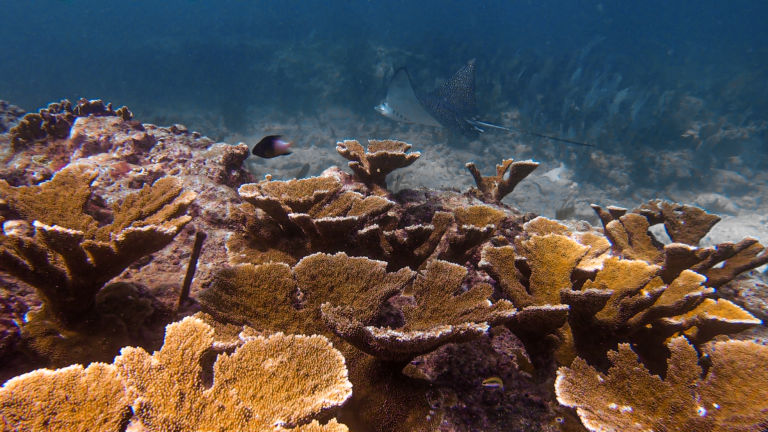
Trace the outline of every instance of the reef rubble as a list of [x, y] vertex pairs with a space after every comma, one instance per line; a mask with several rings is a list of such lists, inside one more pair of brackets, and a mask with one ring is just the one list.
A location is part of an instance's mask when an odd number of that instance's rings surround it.
[[[764, 284], [751, 270], [768, 263], [768, 250], [753, 238], [707, 245], [701, 242], [719, 218], [695, 207], [663, 201], [641, 203], [634, 209], [592, 206], [603, 225], [547, 219], [500, 203], [538, 164], [504, 159], [495, 176], [484, 177], [473, 163], [466, 165], [477, 186], [467, 191], [392, 189], [386, 174], [429, 157], [428, 152], [396, 140], [371, 140], [367, 149], [353, 139], [338, 142], [337, 151], [350, 161], [351, 172], [331, 166], [317, 176], [287, 180], [257, 179], [245, 168], [248, 145], [219, 143], [179, 125], [160, 127], [135, 121], [128, 109], [83, 99], [74, 104], [64, 101], [25, 116], [0, 137], [0, 364], [0, 407], [4, 430], [39, 430], [46, 423], [55, 430], [168, 430], [203, 425], [281, 431], [482, 431], [679, 430], [699, 425], [716, 430], [752, 430], [768, 422], [768, 376], [748, 385], [737, 369], [760, 363], [766, 356]], [[646, 382], [675, 399], [659, 408], [650, 394], [623, 395], [621, 391]], [[674, 411], [677, 424], [653, 423], [658, 410]], [[80, 400], [82, 389], [99, 385], [104, 390]], [[53, 402], [62, 408], [56, 413], [40, 408]], [[700, 389], [708, 406], [695, 405]], [[50, 391], [56, 385], [79, 397]], [[658, 237], [663, 228], [670, 242]]]
[[0, 100], [0, 133], [4, 133], [8, 131], [11, 127], [15, 126], [20, 118], [25, 114], [24, 110], [17, 106], [11, 104], [6, 101]]

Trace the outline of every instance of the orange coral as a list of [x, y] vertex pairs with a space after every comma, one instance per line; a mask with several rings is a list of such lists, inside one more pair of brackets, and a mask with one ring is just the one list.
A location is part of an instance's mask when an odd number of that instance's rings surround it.
[[660, 200], [651, 200], [633, 211], [642, 214], [652, 224], [663, 223], [667, 234], [673, 242], [697, 246], [702, 238], [709, 232], [714, 225], [720, 221], [720, 217], [710, 214], [699, 208]]
[[286, 335], [279, 333], [266, 337], [245, 337], [245, 342], [231, 354], [219, 354], [213, 366], [213, 384], [209, 386], [204, 382], [203, 357], [212, 347], [214, 340], [212, 328], [199, 319], [189, 317], [167, 327], [164, 347], [152, 355], [139, 348], [125, 347], [114, 363], [125, 380], [134, 401], [134, 411], [143, 424], [153, 430], [200, 430], [221, 431], [246, 430], [301, 430], [343, 431], [347, 428], [333, 420], [323, 427], [313, 418], [322, 412], [342, 404], [351, 394], [351, 385], [347, 378], [344, 359], [323, 336]]
[[[639, 325], [648, 324], [657, 319], [666, 316], [673, 316], [682, 314], [693, 308], [702, 302], [705, 296], [713, 293], [714, 289], [704, 286], [706, 278], [694, 272], [686, 270], [669, 284], [665, 286], [657, 279], [651, 281], [645, 289], [648, 294], [656, 299], [650, 306], [629, 320], [630, 325]], [[651, 291], [657, 292], [651, 295]]]
[[[324, 332], [336, 339], [349, 362], [351, 375], [356, 391], [349, 409], [373, 430], [416, 430], [429, 408], [424, 402], [425, 385], [414, 382], [401, 374], [402, 364], [374, 359], [349, 345], [328, 331], [325, 322], [329, 323], [341, 334], [351, 339], [369, 330], [388, 333], [384, 325], [393, 324], [390, 334], [403, 334], [408, 338], [398, 342], [393, 336], [382, 342], [383, 358], [390, 360], [410, 359], [415, 355], [447, 343], [482, 336], [490, 325], [502, 322], [514, 316], [514, 307], [504, 300], [489, 306], [492, 289], [486, 284], [478, 284], [461, 294], [455, 294], [467, 272], [463, 266], [442, 262], [427, 268], [426, 275], [418, 278], [406, 295], [394, 303], [388, 301], [411, 282], [415, 273], [406, 267], [396, 272], [387, 272], [385, 262], [338, 253], [333, 255], [319, 253], [303, 258], [292, 270], [296, 285], [277, 283], [277, 289], [266, 289], [268, 276], [258, 274], [268, 266], [239, 266], [232, 270], [221, 274], [226, 280], [214, 283], [211, 292], [203, 297], [203, 305], [217, 315], [226, 316], [233, 310], [236, 317], [246, 309], [254, 311], [245, 321], [257, 331], [273, 330]], [[402, 301], [413, 302], [414, 306], [402, 306], [403, 315], [409, 324], [408, 328], [393, 321], [393, 307], [395, 303], [402, 305]], [[216, 293], [221, 290], [222, 302], [209, 301], [220, 295]], [[279, 265], [281, 274], [287, 266]], [[287, 274], [279, 280], [288, 280]]]
[[343, 253], [331, 254], [316, 254], [303, 258], [292, 270], [302, 297], [303, 307], [312, 311], [315, 319], [320, 318], [320, 306], [325, 303], [329, 303], [354, 309], [361, 320], [367, 324], [377, 317], [386, 300], [399, 293], [402, 289], [414, 276], [414, 272], [404, 267], [396, 272], [387, 272], [386, 262], [373, 260], [362, 257], [350, 257]]
[[386, 176], [394, 170], [409, 166], [422, 155], [418, 152], [408, 153], [412, 145], [402, 141], [392, 140], [368, 140], [368, 150], [364, 150], [362, 145], [357, 140], [345, 140], [337, 143], [336, 149], [343, 157], [351, 161], [349, 165], [358, 180], [370, 187], [375, 194], [386, 194]]
[[457, 295], [453, 294], [466, 274], [465, 267], [438, 260], [430, 261], [422, 275], [417, 276], [412, 286], [405, 288], [404, 295], [413, 299], [413, 303], [401, 306], [405, 325], [393, 329], [366, 325], [365, 308], [347, 305], [343, 302], [329, 302], [322, 306], [323, 317], [334, 332], [362, 350], [383, 359], [391, 361], [405, 361], [450, 342], [456, 342], [476, 338], [485, 333], [491, 326], [498, 325], [513, 319], [517, 310], [505, 299], [492, 304], [488, 300], [493, 290], [488, 284], [478, 284]]
[[[596, 232], [588, 231], [573, 233], [565, 226], [542, 218], [537, 218], [524, 225], [525, 232], [515, 240], [516, 246], [484, 247], [479, 265], [497, 280], [505, 297], [522, 309], [508, 325], [523, 342], [534, 357], [546, 356], [553, 345], [542, 346], [542, 335], [553, 334], [559, 339], [558, 361], [566, 365], [578, 354], [597, 365], [604, 364], [606, 351], [622, 341], [632, 340], [649, 356], [664, 355], [657, 349], [665, 339], [675, 333], [684, 332], [695, 342], [703, 342], [717, 335], [744, 330], [760, 322], [733, 304], [726, 317], [712, 317], [703, 312], [692, 312], [715, 290], [705, 285], [705, 277], [690, 270], [679, 269], [674, 273], [654, 263], [654, 252], [665, 253], [651, 246], [650, 237], [639, 237], [645, 239], [630, 245], [633, 234], [624, 236], [623, 254], [639, 255], [652, 260], [626, 260], [612, 255], [607, 240]], [[644, 235], [648, 226], [646, 219], [639, 214], [629, 213], [609, 222], [607, 226], [620, 230], [628, 226], [639, 227]], [[664, 275], [674, 277], [668, 283], [663, 279]], [[621, 232], [637, 232], [636, 227]], [[558, 329], [568, 316], [567, 325]]]
[[486, 205], [473, 205], [466, 207], [460, 207], [456, 209], [454, 213], [456, 220], [459, 225], [469, 225], [477, 227], [484, 227], [489, 225], [496, 226], [507, 218], [507, 214], [502, 210]]
[[[316, 419], [319, 415], [342, 404], [352, 394], [344, 359], [324, 336], [286, 335], [279, 333], [264, 337], [241, 332], [233, 353], [219, 354], [211, 364], [208, 357], [217, 348], [212, 327], [198, 318], [189, 317], [167, 326], [165, 342], [161, 350], [151, 355], [141, 348], [125, 347], [112, 365], [93, 363], [87, 368], [77, 365], [53, 371], [42, 369], [11, 379], [0, 390], [0, 408], [3, 414], [3, 430], [48, 431], [123, 431], [133, 412], [145, 428], [151, 431], [186, 430], [226, 431], [247, 430], [348, 432], [348, 428], [333, 419], [322, 425]], [[207, 376], [212, 376], [212, 384], [204, 382]]]
[[0, 235], [0, 269], [11, 273], [38, 289], [45, 302], [46, 312], [64, 324], [85, 320], [84, 314], [92, 308], [96, 292], [108, 281], [121, 273], [126, 267], [139, 258], [154, 252], [167, 245], [191, 218], [184, 213], [195, 197], [195, 192], [182, 192], [180, 181], [171, 177], [158, 180], [155, 184], [129, 196], [113, 208], [113, 222], [101, 227], [84, 209], [90, 193], [89, 186], [95, 175], [84, 168], [74, 166], [61, 171], [49, 181], [36, 186], [11, 187], [0, 180], [0, 191], [12, 211], [33, 223], [34, 236], [12, 233]]
[[49, 225], [55, 225], [92, 234], [98, 226], [98, 222], [84, 212], [91, 195], [91, 184], [96, 177], [96, 173], [84, 165], [74, 165], [60, 171], [50, 180], [34, 186], [27, 186], [13, 187], [0, 178], [0, 196], [6, 202], [6, 206], [13, 212], [15, 217], [31, 222], [36, 220]]
[[[615, 252], [629, 259], [641, 259], [658, 264], [663, 264], [661, 276], [664, 282], [669, 283], [685, 269], [690, 269], [706, 276], [708, 285], [715, 288], [722, 286], [743, 272], [768, 263], [768, 250], [755, 239], [748, 238], [736, 243], [727, 242], [711, 247], [701, 248], [697, 246], [700, 240], [721, 218], [695, 207], [655, 200], [647, 203], [628, 213], [626, 209], [615, 207], [609, 207], [605, 210], [595, 204], [591, 205], [602, 221], [606, 235], [610, 241]], [[663, 245], [648, 230], [649, 226], [663, 223], [668, 234], [674, 243]]]
[[402, 227], [397, 221], [404, 209], [389, 199], [375, 195], [367, 196], [358, 191], [368, 192], [355, 183], [350, 184], [338, 172], [328, 171], [320, 177], [286, 181], [266, 181], [240, 186], [239, 193], [243, 199], [269, 215], [265, 217], [259, 212], [254, 211], [245, 235], [235, 237], [228, 242], [231, 261], [258, 263], [280, 261], [292, 264], [312, 252], [335, 252], [340, 251], [386, 260], [391, 271], [407, 266], [415, 269], [420, 268], [427, 259], [434, 258], [463, 263], [472, 258], [477, 246], [489, 239], [509, 217], [503, 210], [488, 205], [470, 205], [455, 210], [455, 214], [437, 209], [432, 214], [432, 224], [420, 223]]
[[239, 195], [246, 201], [261, 209], [271, 217], [286, 228], [291, 227], [289, 213], [305, 213], [329, 196], [334, 194], [342, 187], [337, 179], [330, 177], [310, 177], [312, 178], [284, 181], [273, 181], [269, 179], [256, 183], [243, 184], [238, 190]]
[[539, 235], [541, 236], [549, 234], [556, 234], [570, 236], [571, 232], [566, 226], [556, 221], [540, 216], [539, 216], [527, 222], [523, 225], [524, 233], [529, 236]]
[[668, 344], [671, 355], [664, 378], [652, 374], [642, 365], [628, 344], [620, 344], [618, 350], [608, 353], [612, 365], [605, 375], [578, 357], [569, 368], [562, 367], [558, 370], [555, 388], [558, 401], [567, 406], [576, 408], [583, 423], [590, 431], [741, 431], [748, 432], [762, 430], [768, 423], [768, 371], [764, 366], [768, 360], [768, 347], [749, 342], [739, 341], [716, 342], [706, 352], [712, 364], [704, 375], [695, 349], [683, 338], [674, 338]]
[[[518, 257], [513, 246], [505, 246], [499, 247], [487, 246], [483, 249], [479, 266], [490, 274], [498, 282], [505, 298], [511, 299], [512, 303], [520, 310], [514, 320], [508, 323], [511, 330], [522, 340], [530, 354], [537, 360], [541, 357], [546, 357], [562, 340], [571, 338], [566, 328], [561, 330], [566, 321], [570, 307], [560, 302], [560, 290], [570, 286], [571, 274], [577, 263], [586, 252], [587, 248], [564, 236], [556, 234], [548, 234], [544, 236], [535, 236], [526, 242], [525, 256]], [[527, 272], [524, 275], [520, 268]]]
[[370, 257], [385, 260], [388, 264], [388, 270], [395, 270], [405, 267], [420, 268], [429, 258], [435, 254], [445, 234], [454, 222], [454, 216], [448, 212], [436, 211], [433, 216], [430, 224], [409, 225], [403, 228], [392, 230], [384, 230], [377, 224], [368, 226], [358, 232], [357, 241], [358, 246]]
[[[538, 306], [558, 305], [562, 303], [560, 298], [562, 290], [571, 287], [573, 273], [577, 266], [587, 255], [590, 248], [564, 235], [559, 234], [533, 235], [527, 240], [518, 242], [517, 248], [522, 250], [519, 254], [514, 246], [503, 246], [499, 247], [485, 246], [479, 266], [496, 279], [505, 295], [519, 308], [533, 309]], [[533, 224], [534, 233], [542, 229], [541, 223]], [[563, 232], [560, 228], [550, 225], [549, 228], [557, 228], [556, 231]]]
[[652, 263], [657, 263], [663, 261], [663, 255], [661, 249], [661, 245], [648, 231], [650, 225], [646, 218], [640, 215], [634, 213], [630, 213], [610, 222], [605, 227], [605, 233], [616, 251], [621, 253], [625, 257], [631, 259], [640, 259]]
[[344, 193], [332, 202], [307, 214], [295, 214], [288, 215], [293, 222], [299, 226], [309, 240], [309, 249], [315, 251], [334, 251], [344, 248], [366, 221], [383, 213], [393, 206], [395, 202], [376, 196], [363, 197], [360, 193], [350, 191]]
[[[604, 361], [603, 353], [621, 341], [631, 340], [649, 358], [657, 358], [664, 355], [660, 349], [662, 341], [676, 333], [686, 333], [691, 341], [700, 344], [719, 334], [736, 333], [761, 323], [738, 306], [722, 301], [719, 307], [713, 307], [714, 301], [705, 298], [715, 291], [704, 285], [705, 277], [689, 270], [684, 271], [668, 285], [658, 276], [661, 268], [643, 261], [623, 260], [613, 257], [605, 260], [603, 269], [597, 272], [594, 281], [588, 280], [580, 290], [564, 290], [561, 299], [571, 307], [569, 322], [574, 338], [575, 352], [594, 364], [602, 365]], [[649, 367], [659, 367], [658, 362], [648, 362]]]
[[582, 258], [574, 269], [571, 279], [577, 281], [584, 281], [589, 278], [593, 278], [597, 270], [602, 268], [604, 260], [610, 256], [611, 244], [602, 233], [593, 229], [573, 232], [566, 226], [558, 222], [539, 216], [527, 222], [523, 226], [524, 230], [521, 237], [517, 240], [518, 244], [522, 238], [529, 238], [533, 236], [541, 236], [549, 234], [559, 234], [570, 238], [580, 244], [589, 247], [586, 255]]
[[699, 262], [693, 267], [707, 277], [708, 285], [717, 288], [732, 280], [739, 274], [768, 263], [768, 249], [755, 239], [747, 238], [737, 243], [724, 243], [711, 248], [705, 248], [703, 255], [707, 257]]
[[482, 198], [488, 202], [499, 203], [507, 195], [512, 192], [516, 185], [538, 167], [539, 163], [531, 161], [519, 161], [515, 162], [514, 159], [504, 159], [501, 165], [496, 166], [496, 175], [485, 177], [478, 170], [474, 163], [467, 163], [466, 167], [472, 175]]
[[281, 235], [269, 237], [268, 222], [257, 218], [246, 239], [237, 239], [230, 241], [230, 248], [235, 252], [264, 263], [272, 258], [292, 263], [308, 253], [321, 251], [332, 252], [349, 248], [361, 228], [371, 220], [385, 214], [395, 203], [385, 198], [377, 196], [365, 196], [355, 191], [343, 191], [339, 180], [331, 175], [286, 181], [266, 181], [241, 186], [239, 192], [242, 198], [268, 214], [280, 227]]
[[301, 312], [292, 306], [297, 300], [296, 284], [289, 266], [283, 263], [269, 263], [260, 265], [242, 264], [221, 270], [216, 274], [210, 287], [200, 295], [199, 299], [205, 310], [221, 320], [251, 325], [265, 331], [280, 331], [301, 333], [304, 329], [298, 327], [293, 323], [302, 322], [300, 316]]
[[659, 267], [640, 260], [621, 260], [615, 256], [604, 261], [602, 270], [598, 271], [594, 280], [587, 280], [580, 291], [569, 291], [564, 294], [564, 300], [580, 312], [594, 314], [593, 319], [605, 326], [616, 328], [625, 323], [638, 312], [652, 306], [664, 290], [659, 286], [650, 287], [649, 283], [659, 273]]
[[591, 204], [592, 209], [595, 211], [603, 226], [604, 227], [611, 221], [620, 217], [626, 214], [628, 210], [624, 208], [616, 206], [607, 206], [606, 210], [600, 206], [596, 204]]
[[656, 326], [662, 328], [666, 335], [678, 332], [684, 333], [694, 344], [699, 345], [712, 339], [717, 335], [737, 333], [763, 323], [758, 319], [726, 299], [713, 300], [708, 298], [695, 308], [682, 315], [660, 319]]
[[365, 310], [364, 319], [367, 323], [377, 314], [385, 301], [400, 291], [413, 275], [409, 268], [392, 273], [386, 272], [386, 263], [365, 258], [350, 257], [343, 253], [332, 255], [317, 253], [303, 258], [293, 268], [281, 263], [270, 263], [256, 266], [245, 264], [222, 270], [217, 274], [211, 287], [201, 295], [200, 299], [205, 309], [214, 316], [250, 325], [261, 331], [281, 331], [299, 333], [319, 333], [325, 330], [320, 313], [320, 305], [326, 302], [346, 305], [360, 311]]
[[114, 432], [123, 431], [131, 415], [130, 405], [131, 401], [115, 366], [102, 363], [93, 363], [86, 368], [77, 365], [55, 370], [41, 369], [18, 376], [6, 382], [0, 390], [0, 411], [2, 415], [0, 429], [4, 431], [97, 432]]
[[458, 263], [465, 263], [478, 246], [490, 238], [498, 229], [507, 216], [502, 210], [486, 205], [473, 205], [456, 209], [454, 215], [456, 224], [455, 228], [448, 231], [445, 241], [445, 246], [436, 257], [440, 259]]

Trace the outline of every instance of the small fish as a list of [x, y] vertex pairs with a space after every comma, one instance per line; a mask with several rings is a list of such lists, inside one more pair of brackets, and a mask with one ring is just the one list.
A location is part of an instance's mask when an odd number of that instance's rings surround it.
[[487, 378], [482, 381], [482, 386], [486, 388], [490, 388], [499, 389], [503, 391], [504, 387], [503, 381], [500, 377], [496, 376], [492, 376], [492, 377]]
[[262, 139], [253, 147], [252, 152], [255, 155], [264, 158], [271, 158], [291, 154], [290, 147], [293, 143], [292, 142], [284, 141], [280, 135], [268, 135]]

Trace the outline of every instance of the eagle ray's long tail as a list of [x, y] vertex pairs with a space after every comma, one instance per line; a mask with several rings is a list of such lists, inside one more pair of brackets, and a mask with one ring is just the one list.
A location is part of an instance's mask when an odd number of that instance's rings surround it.
[[569, 144], [590, 147], [597, 147], [593, 144], [552, 136], [531, 131], [510, 127], [501, 126], [477, 120], [466, 120], [471, 124], [477, 128], [481, 132], [485, 131], [480, 126], [498, 129], [514, 133], [514, 132], [524, 134], [535, 136], [552, 140]]

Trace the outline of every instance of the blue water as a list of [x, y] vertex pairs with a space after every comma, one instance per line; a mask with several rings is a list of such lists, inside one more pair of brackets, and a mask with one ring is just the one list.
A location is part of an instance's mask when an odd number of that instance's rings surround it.
[[[248, 108], [284, 113], [313, 113], [334, 105], [350, 109], [366, 121], [382, 122], [371, 108], [380, 101], [393, 68], [408, 66], [420, 91], [432, 89], [472, 57], [478, 59], [477, 94], [482, 118], [499, 122], [499, 112], [518, 109], [519, 125], [597, 143], [604, 149], [631, 152], [639, 145], [660, 150], [689, 144], [715, 154], [707, 163], [735, 155], [754, 154], [748, 161], [755, 170], [765, 163], [768, 107], [768, 3], [760, 1], [482, 1], [297, 1], [275, 2], [235, 0], [201, 1], [137, 1], [105, 4], [93, 1], [5, 2], [2, 7], [0, 78], [0, 97], [31, 111], [57, 99], [99, 98], [130, 107], [141, 121], [174, 121], [173, 111], [216, 113], [233, 131], [248, 130]], [[700, 129], [696, 138], [680, 138], [697, 123]], [[158, 109], [171, 114], [156, 119]]]

